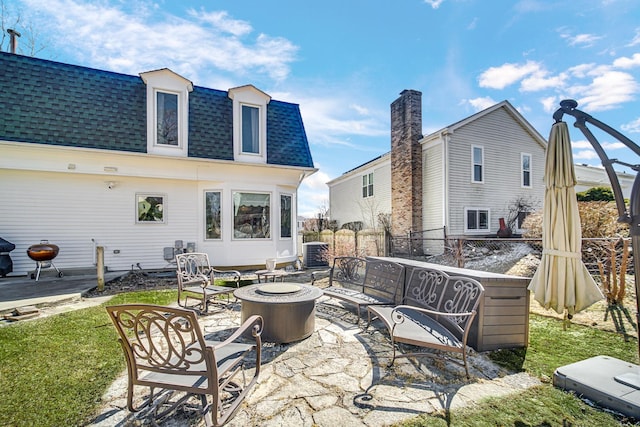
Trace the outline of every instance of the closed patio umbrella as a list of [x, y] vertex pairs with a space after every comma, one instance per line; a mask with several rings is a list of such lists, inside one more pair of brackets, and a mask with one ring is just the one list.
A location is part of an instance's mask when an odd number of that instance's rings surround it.
[[572, 315], [605, 298], [581, 260], [581, 226], [575, 190], [576, 180], [567, 123], [559, 122], [552, 126], [546, 154], [545, 173], [545, 194], [543, 208], [542, 242], [543, 246], [541, 262], [530, 283], [528, 289], [533, 292], [535, 300], [547, 309], [551, 308], [560, 314]]

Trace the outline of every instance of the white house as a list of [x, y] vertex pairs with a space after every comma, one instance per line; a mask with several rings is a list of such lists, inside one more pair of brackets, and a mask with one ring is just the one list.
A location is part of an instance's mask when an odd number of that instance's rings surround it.
[[275, 100], [251, 85], [221, 91], [197, 86], [166, 68], [132, 76], [0, 52], [0, 236], [17, 246], [11, 253], [14, 275], [27, 274], [37, 266], [27, 255], [27, 248], [45, 239], [61, 248], [54, 264], [62, 269], [95, 267], [97, 246], [103, 246], [108, 270], [127, 270], [138, 264], [146, 270], [170, 266], [165, 248], [173, 248], [177, 240], [190, 249], [208, 253], [214, 265], [222, 267], [263, 266], [266, 258], [277, 258], [279, 263], [297, 260], [297, 189], [303, 179], [315, 171], [298, 105]]
[[[611, 184], [605, 170], [602, 166], [593, 166], [585, 164], [575, 164], [575, 170], [577, 182], [576, 188], [576, 192], [582, 192], [595, 187], [602, 187], [611, 188]], [[632, 186], [635, 179], [635, 175], [630, 173], [620, 171], [616, 171], [616, 173], [624, 198], [630, 199]]]
[[353, 221], [362, 221], [365, 227], [375, 225], [376, 212], [391, 214], [393, 235], [400, 236], [412, 232], [437, 229], [445, 229], [447, 235], [462, 236], [495, 235], [499, 227], [499, 218], [507, 218], [512, 205], [518, 199], [525, 200], [535, 207], [541, 207], [544, 195], [543, 179], [546, 141], [508, 101], [504, 101], [431, 134], [422, 136], [421, 92], [406, 89], [391, 106], [391, 151], [356, 168], [329, 182], [331, 218], [341, 224]]

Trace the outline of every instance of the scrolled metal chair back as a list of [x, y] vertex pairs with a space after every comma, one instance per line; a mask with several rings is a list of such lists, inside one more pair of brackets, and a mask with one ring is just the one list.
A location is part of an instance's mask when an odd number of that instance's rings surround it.
[[348, 284], [361, 285], [364, 279], [364, 273], [366, 265], [366, 260], [356, 257], [336, 257], [333, 262], [333, 271], [332, 280], [335, 280], [343, 284], [347, 283]]
[[446, 284], [449, 278], [448, 274], [442, 271], [426, 268], [414, 268], [407, 283], [407, 289], [405, 293], [405, 304], [419, 306], [438, 311], [441, 300], [442, 290]]
[[176, 255], [177, 273], [178, 279], [185, 283], [199, 280], [208, 281], [209, 279], [209, 273], [210, 267], [208, 255], [205, 253], [186, 253]]
[[160, 311], [155, 307], [143, 304], [106, 307], [115, 325], [133, 374], [137, 376], [136, 372], [140, 369], [164, 373], [202, 375], [208, 372], [207, 365], [214, 361], [208, 361], [205, 352], [205, 342], [194, 312], [165, 307]]
[[[447, 281], [446, 288], [443, 293], [440, 305], [440, 310], [447, 313], [469, 313], [476, 310], [484, 293], [484, 287], [477, 281], [468, 277], [458, 276], [450, 276]], [[462, 330], [466, 329], [466, 325], [473, 320], [473, 317], [467, 316], [447, 316], [446, 319], [456, 325]]]

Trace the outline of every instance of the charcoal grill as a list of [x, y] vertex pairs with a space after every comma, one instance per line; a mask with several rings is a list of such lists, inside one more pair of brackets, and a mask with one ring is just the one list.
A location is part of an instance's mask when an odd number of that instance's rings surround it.
[[52, 267], [56, 270], [58, 277], [63, 277], [63, 272], [58, 269], [52, 261], [59, 253], [59, 246], [50, 243], [46, 240], [41, 240], [40, 244], [31, 245], [27, 250], [27, 254], [32, 260], [36, 261], [37, 266], [35, 272], [31, 274], [31, 278], [38, 281], [42, 269]]

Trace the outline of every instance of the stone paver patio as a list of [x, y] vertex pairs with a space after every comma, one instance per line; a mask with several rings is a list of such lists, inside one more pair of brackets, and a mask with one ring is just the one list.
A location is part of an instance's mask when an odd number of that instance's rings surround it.
[[[228, 425], [240, 427], [255, 426], [384, 426], [403, 421], [424, 413], [431, 413], [471, 405], [485, 397], [507, 395], [540, 384], [539, 380], [524, 373], [510, 374], [491, 362], [486, 355], [472, 352], [469, 358], [471, 379], [467, 380], [458, 355], [432, 351], [429, 357], [397, 359], [393, 367], [386, 367], [392, 355], [389, 338], [381, 323], [375, 323], [366, 331], [355, 325], [355, 312], [323, 296], [318, 302], [314, 334], [302, 341], [283, 345], [264, 343], [262, 369], [259, 381]], [[122, 374], [103, 398], [104, 403], [101, 413], [94, 421], [93, 426], [144, 425], [150, 421], [126, 411], [126, 373]], [[240, 325], [240, 304], [232, 309], [203, 316], [201, 322], [206, 334], [224, 333]], [[193, 409], [178, 412], [160, 425], [166, 426], [204, 425]]]

